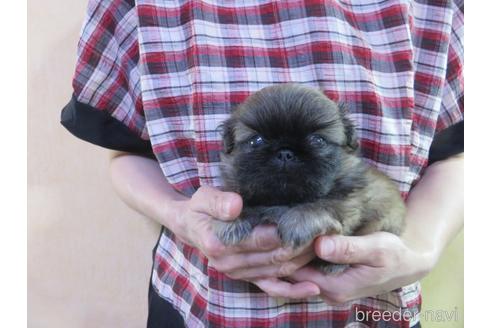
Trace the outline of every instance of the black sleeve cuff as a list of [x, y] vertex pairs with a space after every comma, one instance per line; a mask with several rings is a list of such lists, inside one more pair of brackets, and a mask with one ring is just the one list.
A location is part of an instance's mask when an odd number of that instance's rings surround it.
[[443, 160], [451, 156], [464, 152], [464, 121], [461, 121], [443, 130], [436, 135], [435, 136], [430, 148], [429, 158], [428, 165], [429, 165], [437, 161]]
[[114, 118], [106, 111], [100, 110], [80, 102], [73, 95], [71, 100], [63, 109], [61, 113], [61, 124], [70, 132], [75, 136], [83, 140], [105, 148], [121, 151], [144, 154], [152, 154], [152, 149], [150, 141], [142, 139], [121, 122]]

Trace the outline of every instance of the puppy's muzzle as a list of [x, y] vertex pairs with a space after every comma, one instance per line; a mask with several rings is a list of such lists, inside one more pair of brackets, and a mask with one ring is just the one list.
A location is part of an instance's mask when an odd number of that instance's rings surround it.
[[296, 161], [296, 158], [295, 153], [288, 149], [281, 149], [276, 153], [275, 162], [276, 164], [280, 166], [284, 166], [289, 165]]
[[284, 149], [277, 152], [277, 159], [284, 162], [292, 161], [295, 159], [295, 155], [294, 154], [291, 150], [287, 149]]

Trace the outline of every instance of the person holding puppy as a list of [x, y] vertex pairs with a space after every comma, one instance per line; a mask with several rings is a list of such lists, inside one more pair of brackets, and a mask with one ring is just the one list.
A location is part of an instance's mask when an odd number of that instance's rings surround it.
[[[421, 288], [416, 282], [432, 269], [444, 248], [462, 226], [463, 150], [443, 148], [441, 138], [458, 136], [463, 119], [463, 3], [457, 0], [436, 2], [380, 1], [258, 1], [235, 3], [224, 1], [99, 1], [90, 2], [79, 45], [73, 97], [62, 113], [62, 122], [75, 136], [117, 151], [111, 161], [111, 176], [117, 192], [129, 206], [162, 224], [163, 229], [155, 251], [149, 298], [148, 327], [237, 327], [271, 326], [276, 327], [341, 327], [361, 322], [358, 312], [386, 311], [406, 313], [404, 317], [379, 320], [365, 316], [362, 324], [389, 327], [417, 327]], [[259, 225], [242, 243], [227, 246], [219, 241], [213, 231], [214, 221], [234, 221], [242, 212], [243, 200], [239, 194], [221, 191], [220, 165], [221, 137], [217, 127], [252, 93], [270, 85], [293, 82], [321, 90], [328, 98], [346, 105], [350, 117], [356, 124], [361, 154], [365, 162], [389, 176], [397, 185], [406, 203], [406, 227], [400, 237], [384, 231], [362, 236], [326, 235], [318, 237], [314, 242], [294, 250], [282, 246], [275, 227]], [[327, 275], [306, 266], [316, 256], [326, 261], [351, 266], [339, 275]]]

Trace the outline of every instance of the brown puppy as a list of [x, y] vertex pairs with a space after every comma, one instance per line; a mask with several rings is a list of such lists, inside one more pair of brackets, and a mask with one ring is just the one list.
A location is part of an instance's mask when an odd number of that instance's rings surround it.
[[[223, 137], [224, 147], [221, 170], [226, 190], [239, 193], [243, 197], [244, 206], [240, 217], [232, 222], [217, 222], [214, 229], [218, 237], [226, 245], [238, 243], [247, 237], [256, 225], [263, 223], [275, 223], [278, 227], [278, 233], [284, 245], [296, 248], [310, 242], [317, 236], [324, 234], [360, 235], [378, 231], [385, 231], [400, 235], [404, 225], [405, 207], [398, 190], [389, 178], [363, 163], [356, 153], [358, 145], [353, 124], [337, 105], [317, 90], [293, 84], [283, 84], [262, 89], [249, 97], [223, 125]], [[341, 272], [347, 266], [331, 265], [317, 261], [325, 272]]]

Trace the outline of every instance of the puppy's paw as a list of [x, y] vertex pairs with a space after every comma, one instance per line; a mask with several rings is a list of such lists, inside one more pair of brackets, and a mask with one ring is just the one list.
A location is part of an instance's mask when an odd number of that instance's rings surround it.
[[230, 245], [234, 245], [239, 243], [245, 239], [252, 233], [253, 227], [249, 221], [237, 219], [231, 222], [218, 221], [214, 223], [214, 230], [215, 234], [220, 241], [226, 246]]
[[277, 223], [279, 236], [285, 246], [289, 246], [296, 248], [311, 242], [315, 238], [320, 235], [328, 233], [339, 233], [342, 229], [341, 223], [335, 220], [325, 211], [321, 210], [317, 207], [302, 205], [291, 208], [286, 212], [275, 222]]
[[348, 264], [338, 264], [330, 263], [326, 262], [326, 264], [319, 267], [318, 268], [320, 271], [328, 275], [336, 275], [340, 274], [350, 267]]
[[288, 247], [297, 248], [309, 243], [318, 235], [322, 234], [323, 230], [313, 225], [305, 224], [299, 224], [294, 220], [284, 219], [278, 226], [278, 235], [281, 240], [283, 245]]
[[340, 274], [350, 267], [348, 264], [337, 264], [325, 261], [319, 258], [315, 258], [310, 264], [310, 266], [311, 266], [323, 273], [329, 275], [336, 275]]
[[313, 231], [305, 229], [299, 228], [301, 229], [295, 229], [286, 226], [282, 226], [282, 227], [278, 229], [278, 233], [283, 245], [286, 246], [291, 247], [295, 249], [300, 247], [311, 242], [315, 237], [321, 234], [321, 231]]

